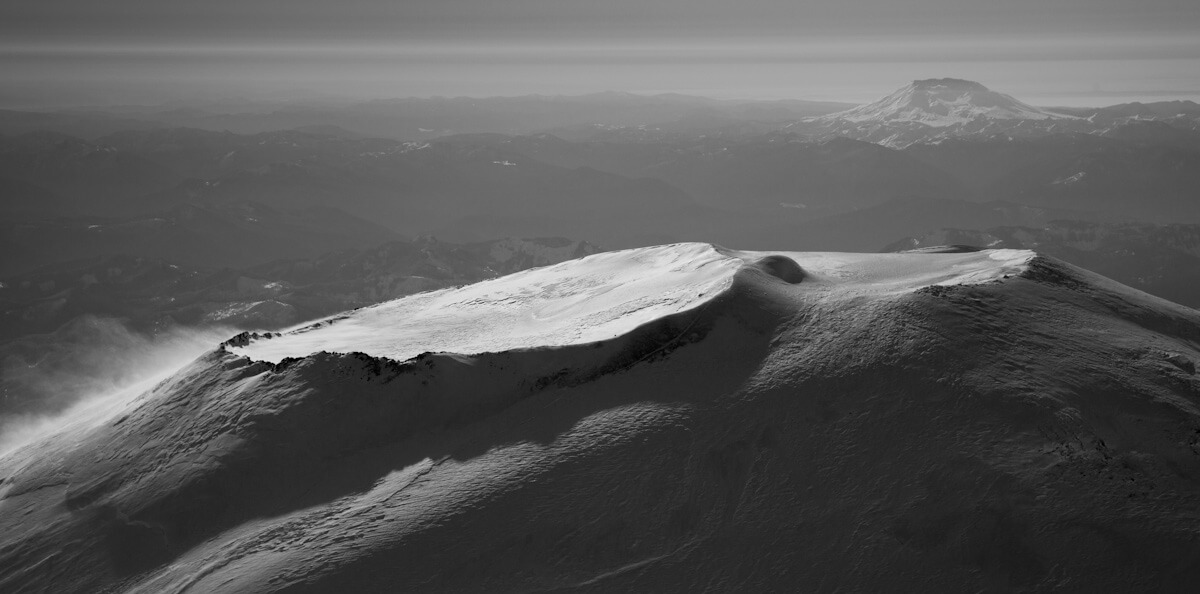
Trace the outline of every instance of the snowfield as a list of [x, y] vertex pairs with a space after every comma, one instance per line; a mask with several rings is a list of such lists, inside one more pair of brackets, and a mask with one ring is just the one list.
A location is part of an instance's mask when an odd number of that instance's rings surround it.
[[1200, 408], [1200, 313], [1028, 251], [940, 249], [894, 254], [739, 252], [702, 244], [679, 244], [603, 254], [477, 284], [408, 297], [272, 336], [241, 335], [200, 357], [133, 399], [0, 457], [0, 591], [203, 593], [274, 592], [529, 591], [1193, 591], [1200, 577]]
[[[647, 322], [697, 307], [729, 288], [738, 269], [774, 252], [736, 252], [697, 242], [604, 253], [549, 267], [534, 269], [464, 287], [418, 294], [337, 316], [227, 350], [257, 361], [277, 362], [323, 351], [342, 353], [359, 352], [400, 361], [428, 352], [471, 354], [526, 348], [579, 344], [618, 337]], [[836, 281], [853, 290], [895, 291], [935, 284], [977, 283], [1020, 273], [1034, 253], [1017, 249], [975, 253], [942, 255], [884, 254], [780, 253], [800, 264], [810, 277], [808, 286], [820, 287]]]
[[424, 293], [380, 304], [284, 333], [282, 337], [256, 341], [229, 351], [255, 359], [277, 362], [287, 357], [302, 357], [322, 350], [343, 353], [355, 351], [402, 361], [426, 352], [482, 353], [541, 346], [561, 346], [611, 338], [664, 315], [684, 311], [728, 287], [741, 260], [721, 255], [707, 244], [686, 244], [599, 254], [553, 266], [525, 271], [464, 287]]

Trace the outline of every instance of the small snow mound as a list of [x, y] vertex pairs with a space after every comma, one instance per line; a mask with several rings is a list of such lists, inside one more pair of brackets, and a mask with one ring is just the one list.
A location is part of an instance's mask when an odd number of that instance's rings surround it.
[[771, 255], [760, 258], [746, 266], [756, 269], [790, 284], [796, 284], [802, 282], [806, 276], [802, 267], [793, 259], [780, 255]]

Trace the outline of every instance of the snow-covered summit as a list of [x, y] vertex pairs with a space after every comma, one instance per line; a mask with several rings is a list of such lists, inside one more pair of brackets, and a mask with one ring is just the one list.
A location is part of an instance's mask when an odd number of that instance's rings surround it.
[[322, 350], [333, 352], [360, 352], [402, 361], [426, 352], [449, 352], [472, 354], [530, 347], [559, 346], [611, 338], [648, 321], [685, 310], [728, 287], [732, 274], [742, 261], [723, 256], [708, 244], [678, 244], [657, 247], [604, 253], [548, 267], [533, 269], [467, 286], [418, 294], [369, 307], [289, 332], [272, 339], [254, 341], [243, 347], [230, 347], [231, 351], [259, 360], [277, 362], [286, 357], [303, 357]]
[[308, 356], [321, 351], [345, 353], [358, 352], [402, 362], [428, 351], [473, 354], [536, 347], [554, 347], [598, 341], [623, 335], [648, 322], [699, 307], [731, 287], [735, 276], [744, 267], [763, 267], [762, 262], [793, 262], [803, 270], [808, 284], [835, 285], [853, 292], [910, 290], [935, 284], [970, 284], [1017, 273], [1034, 253], [1020, 250], [998, 250], [976, 253], [939, 255], [758, 252], [731, 251], [703, 243], [683, 243], [603, 253], [471, 285], [409, 296], [352, 312], [274, 336], [226, 346], [230, 352], [272, 362]]
[[[330, 592], [583, 590], [588, 591], [807, 591], [832, 582], [854, 591], [948, 590], [1191, 591], [1198, 579], [1194, 541], [1200, 530], [1200, 410], [1197, 406], [1200, 314], [1029, 251], [952, 248], [893, 254], [737, 252], [703, 244], [679, 244], [607, 253], [464, 287], [404, 298], [267, 340], [244, 337], [195, 361], [144, 393], [0, 457], [0, 592]], [[275, 365], [258, 361], [292, 354], [303, 357]], [[450, 350], [395, 361], [414, 351]]]
[[1009, 95], [993, 91], [978, 82], [949, 78], [917, 80], [873, 103], [821, 117], [823, 121], [876, 122], [880, 123], [917, 122], [936, 127], [943, 127], [966, 123], [979, 119], [1028, 120], [1074, 119], [1068, 116], [1049, 112], [1022, 102]]

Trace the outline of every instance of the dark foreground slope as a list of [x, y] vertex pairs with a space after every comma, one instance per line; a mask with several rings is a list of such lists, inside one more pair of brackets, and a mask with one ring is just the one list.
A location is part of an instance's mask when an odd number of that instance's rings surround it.
[[1200, 340], [1200, 314], [1040, 256], [1020, 264], [981, 254], [790, 254], [765, 261], [753, 253], [717, 295], [601, 342], [470, 355], [428, 354], [400, 362], [359, 354], [318, 353], [273, 364], [233, 354], [263, 338], [239, 337], [111, 415], [0, 458], [0, 590], [179, 592], [357, 591], [1003, 591], [1190, 590], [1200, 577], [1200, 383], [1194, 374]]

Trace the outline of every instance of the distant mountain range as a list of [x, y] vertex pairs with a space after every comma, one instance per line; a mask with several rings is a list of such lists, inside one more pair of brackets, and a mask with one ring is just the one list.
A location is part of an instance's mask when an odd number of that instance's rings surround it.
[[121, 131], [185, 127], [213, 131], [252, 134], [298, 128], [349, 137], [382, 137], [403, 140], [426, 140], [451, 134], [484, 132], [527, 134], [541, 131], [666, 125], [682, 133], [711, 133], [745, 128], [744, 123], [755, 122], [749, 128], [760, 133], [795, 119], [838, 111], [853, 106], [847, 103], [792, 100], [767, 101], [720, 100], [677, 94], [640, 95], [616, 91], [579, 96], [531, 96], [476, 98], [466, 97], [402, 98], [350, 103], [319, 103], [234, 101], [185, 104], [80, 108], [46, 113], [0, 110], [0, 135], [44, 130], [91, 139]]
[[[0, 112], [0, 281], [8, 290], [25, 282], [75, 287], [84, 278], [104, 279], [105, 262], [146, 262], [206, 276], [226, 268], [267, 283], [307, 287], [299, 295], [331, 282], [329, 293], [244, 310], [163, 305], [142, 300], [122, 315], [141, 320], [167, 315], [174, 321], [291, 320], [334, 306], [351, 307], [417, 287], [429, 273], [395, 272], [385, 282], [371, 272], [351, 291], [352, 263], [336, 272], [319, 267], [303, 280], [283, 262], [336, 262], [414, 237], [435, 236], [445, 243], [481, 245], [508, 237], [564, 237], [590, 245], [618, 248], [700, 240], [753, 249], [875, 251], [908, 237], [921, 246], [948, 240], [940, 229], [958, 229], [954, 243], [991, 243], [998, 228], [1020, 228], [1041, 237], [1035, 246], [1075, 263], [1104, 271], [1129, 284], [1186, 303], [1200, 303], [1200, 290], [1188, 286], [1190, 256], [1160, 256], [1156, 248], [1127, 249], [1128, 257], [1059, 247], [1059, 229], [1093, 227], [1121, 245], [1177, 226], [1200, 224], [1200, 106], [1184, 101], [1091, 108], [1038, 108], [969, 80], [917, 80], [877, 102], [862, 106], [789, 102], [730, 102], [671, 95], [648, 97], [617, 93], [577, 97], [397, 100], [351, 105], [300, 106], [239, 103], [41, 113]], [[39, 332], [89, 310], [119, 311], [94, 299], [47, 314], [48, 295], [25, 295], [40, 313], [14, 327]], [[273, 300], [263, 299], [212, 299], [212, 304]], [[102, 295], [96, 284], [71, 295]], [[185, 293], [150, 283], [178, 300]], [[1154, 278], [1141, 281], [1140, 261]]]
[[[185, 197], [214, 193], [271, 203], [271, 194], [286, 193], [290, 201], [329, 204], [371, 193], [383, 199], [405, 189], [438, 192], [410, 176], [429, 173], [434, 160], [489, 159], [483, 164], [514, 163], [513, 150], [546, 164], [572, 168], [585, 167], [629, 177], [660, 177], [709, 205], [734, 204], [737, 208], [782, 202], [818, 208], [822, 201], [853, 208], [847, 201], [871, 201], [908, 194], [946, 196], [963, 194], [962, 189], [934, 180], [917, 165], [891, 153], [844, 144], [826, 147], [827, 158], [788, 154], [811, 149], [806, 145], [844, 138], [935, 153], [932, 147], [948, 140], [1000, 143], [1022, 140], [1037, 143], [1064, 135], [1087, 134], [1078, 150], [1051, 139], [1049, 149], [1066, 155], [1098, 146], [1093, 137], [1105, 137], [1142, 148], [1200, 151], [1200, 106], [1190, 102], [1118, 106], [1065, 113], [1033, 107], [969, 81], [936, 79], [915, 82], [879, 102], [840, 112], [796, 120], [751, 120], [749, 114], [787, 116], [782, 112], [729, 108], [724, 135], [688, 125], [698, 116], [679, 113], [673, 121], [636, 124], [586, 124], [583, 129], [555, 128], [560, 134], [474, 134], [447, 136], [431, 144], [367, 137], [326, 122], [315, 111], [294, 130], [276, 130], [249, 135], [184, 128], [128, 128], [88, 139], [41, 131], [0, 138], [0, 183], [11, 190], [3, 210], [55, 206], [66, 212], [153, 209], [143, 196]], [[550, 105], [708, 105], [679, 98], [641, 101], [632, 95], [541, 101]], [[984, 159], [964, 167], [954, 162], [947, 172], [978, 186], [977, 171], [990, 162]], [[1083, 170], [1051, 170], [1052, 179], [1022, 175], [1033, 184], [1068, 183]], [[827, 178], [849, 170], [854, 182], [831, 188]], [[203, 189], [190, 180], [221, 181], [223, 190]], [[455, 198], [479, 188], [444, 188]], [[449, 143], [469, 150], [455, 155], [442, 148]], [[51, 127], [52, 113], [30, 121]], [[896, 181], [899, 171], [926, 181]], [[526, 105], [515, 100], [484, 102], [488, 105]], [[467, 181], [457, 174], [437, 183]], [[987, 199], [1017, 199], [1012, 195], [990, 195]], [[490, 154], [479, 154], [480, 145], [496, 149]], [[1007, 157], [994, 166], [1001, 169], [1015, 157]], [[555, 193], [577, 192], [582, 188], [560, 188]], [[496, 191], [497, 183], [488, 180], [485, 190]], [[446, 107], [464, 103], [446, 99]], [[528, 189], [512, 189], [528, 197]], [[877, 188], [865, 180], [879, 179]], [[1039, 146], [1026, 144], [1018, 152]]]
[[[0, 274], [32, 270], [41, 265], [99, 255], [171, 258], [187, 265], [245, 267], [280, 258], [312, 257], [331, 250], [370, 247], [400, 236], [434, 235], [447, 241], [474, 242], [512, 236], [564, 236], [616, 248], [695, 239], [762, 248], [874, 250], [894, 240], [948, 226], [966, 229], [1039, 225], [1054, 219], [1100, 222], [1200, 223], [1200, 133], [1188, 127], [1194, 104], [1149, 105], [1056, 115], [963, 80], [917, 81], [880, 103], [800, 121], [788, 132], [705, 135], [687, 131], [687, 125], [599, 126], [573, 140], [550, 134], [458, 134], [425, 142], [365, 137], [316, 119], [298, 129], [246, 134], [186, 128], [131, 128], [88, 139], [43, 131], [0, 137], [0, 247]], [[870, 127], [874, 134], [891, 127], [942, 136], [899, 149], [836, 135], [803, 135], [797, 128], [839, 121]], [[622, 95], [566, 104], [655, 104]], [[1030, 134], [970, 133], [974, 126], [1017, 126]], [[1065, 122], [1092, 132], [1055, 132], [1047, 127]], [[664, 104], [705, 105], [675, 97]]]
[[[1047, 209], [1076, 211], [1071, 218], [1145, 220], [1163, 223], [1200, 221], [1200, 203], [1193, 198], [1200, 185], [1200, 133], [1159, 122], [1138, 121], [1105, 130], [1103, 134], [1067, 133], [1014, 138], [1008, 136], [956, 137], [928, 143], [914, 143], [902, 150], [837, 136], [815, 141], [798, 135], [762, 135], [748, 138], [661, 142], [569, 141], [550, 135], [511, 137], [496, 135], [453, 136], [440, 141], [465, 147], [480, 144], [566, 167], [593, 167], [629, 177], [655, 177], [683, 190], [701, 204], [724, 211], [769, 213], [773, 221], [783, 222], [827, 216], [870, 207], [893, 199], [913, 197], [954, 199], [972, 202], [1009, 202]], [[717, 239], [735, 243], [743, 237]]]
[[183, 128], [248, 135], [292, 129], [308, 133], [349, 139], [382, 138], [405, 141], [429, 140], [455, 134], [494, 133], [517, 135], [548, 133], [573, 141], [664, 142], [703, 137], [742, 138], [775, 132], [797, 134], [812, 141], [841, 136], [899, 147], [953, 137], [1030, 137], [1069, 132], [1099, 133], [1124, 124], [1147, 121], [1165, 122], [1177, 128], [1196, 130], [1200, 119], [1200, 105], [1192, 101], [1129, 103], [1097, 108], [1037, 107], [973, 81], [950, 78], [916, 80], [873, 103], [857, 106], [845, 103], [790, 100], [777, 101], [715, 100], [678, 94], [640, 95], [625, 93], [602, 93], [580, 96], [534, 96], [478, 98], [410, 98], [351, 103], [282, 103], [233, 101], [153, 106], [94, 107], [48, 112], [0, 111], [0, 134], [15, 135], [42, 130], [92, 140], [117, 133]]

